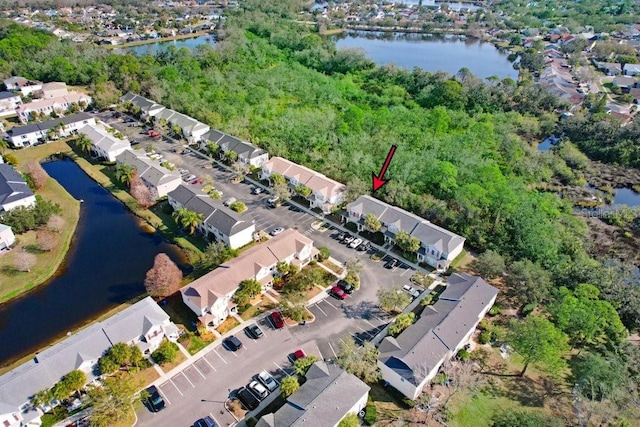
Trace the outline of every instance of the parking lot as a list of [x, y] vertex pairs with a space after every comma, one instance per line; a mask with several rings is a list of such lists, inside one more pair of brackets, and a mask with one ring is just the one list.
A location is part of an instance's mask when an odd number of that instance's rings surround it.
[[408, 285], [415, 270], [399, 260], [396, 266], [390, 269], [383, 267], [390, 255], [375, 263], [371, 258], [371, 252], [356, 251], [337, 241], [340, 230], [332, 226], [322, 230], [311, 226], [318, 220], [303, 210], [287, 203], [273, 209], [266, 201], [271, 195], [266, 192], [257, 195], [250, 192], [253, 185], [245, 182], [234, 184], [229, 181], [236, 174], [218, 165], [211, 166], [211, 161], [196, 154], [180, 154], [173, 151], [182, 145], [163, 138], [153, 138], [140, 134], [140, 128], [132, 127], [111, 119], [106, 120], [131, 139], [139, 140], [142, 147], [150, 143], [168, 161], [180, 168], [185, 168], [198, 177], [211, 176], [216, 189], [223, 192], [222, 201], [232, 197], [247, 204], [248, 210], [241, 215], [252, 218], [257, 228], [269, 232], [277, 227], [294, 228], [312, 239], [316, 247], [327, 246], [333, 258], [342, 263], [353, 258], [359, 258], [363, 266], [360, 276], [361, 287], [343, 301], [329, 297], [308, 307], [315, 317], [313, 322], [276, 331], [266, 324], [260, 324], [267, 336], [257, 341], [241, 336], [244, 346], [236, 354], [218, 346], [202, 355], [189, 367], [161, 385], [160, 389], [168, 404], [161, 417], [145, 410], [139, 411], [140, 424], [167, 426], [189, 425], [198, 418], [210, 415], [222, 426], [231, 425], [236, 421], [224, 408], [224, 402], [231, 392], [247, 384], [252, 376], [265, 369], [279, 379], [291, 372], [288, 355], [300, 347], [308, 354], [315, 354], [322, 359], [334, 359], [344, 337], [350, 335], [359, 343], [373, 338], [391, 319], [377, 307], [377, 289]]

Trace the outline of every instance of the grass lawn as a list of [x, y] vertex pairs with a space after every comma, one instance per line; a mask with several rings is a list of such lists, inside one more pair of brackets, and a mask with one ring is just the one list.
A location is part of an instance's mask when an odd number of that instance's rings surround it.
[[240, 324], [240, 322], [234, 317], [230, 316], [216, 328], [216, 329], [219, 333], [223, 335], [234, 328]]
[[[80, 203], [67, 193], [62, 186], [53, 179], [49, 178], [43, 188], [36, 193], [44, 198], [59, 204], [62, 210], [61, 215], [65, 221], [63, 228], [58, 235], [59, 240], [55, 249], [49, 252], [40, 251], [36, 245], [36, 231], [30, 231], [16, 236], [17, 244], [12, 251], [0, 257], [0, 303], [16, 296], [45, 282], [53, 276], [63, 262], [70, 245], [79, 217]], [[18, 159], [18, 167], [19, 171], [31, 159], [40, 160], [58, 152], [71, 150], [62, 140], [54, 143], [12, 152]], [[20, 272], [13, 267], [15, 256], [24, 249], [36, 255], [36, 263], [29, 272]]]
[[171, 370], [186, 360], [186, 356], [179, 350], [178, 350], [175, 357], [173, 361], [168, 363], [160, 364], [161, 369], [166, 373], [170, 372]]
[[153, 366], [149, 366], [149, 367], [142, 369], [138, 371], [129, 373], [134, 382], [136, 386], [141, 388], [146, 386], [154, 381], [160, 377], [157, 371]]
[[247, 310], [240, 314], [241, 318], [246, 321], [273, 308], [277, 305], [269, 299], [263, 297], [261, 301], [258, 304], [250, 306]]
[[492, 421], [492, 417], [501, 412], [522, 408], [518, 403], [505, 397], [495, 396], [485, 393], [479, 393], [475, 396], [461, 395], [453, 397], [451, 404], [453, 415], [453, 419], [450, 424], [451, 426], [464, 427], [475, 427], [490, 426]]
[[211, 343], [215, 341], [215, 335], [212, 333], [204, 334], [199, 336], [191, 332], [180, 339], [179, 341], [187, 350], [191, 355], [194, 355]]
[[181, 326], [188, 331], [195, 331], [195, 325], [197, 325], [198, 319], [194, 312], [185, 305], [181, 297], [180, 293], [177, 293], [165, 299], [168, 302], [162, 306], [163, 310], [167, 312], [171, 319], [176, 325]]
[[470, 262], [470, 260], [466, 261], [465, 258], [467, 257], [468, 253], [467, 251], [463, 249], [461, 253], [451, 262], [450, 267], [453, 268], [461, 268], [469, 262]]

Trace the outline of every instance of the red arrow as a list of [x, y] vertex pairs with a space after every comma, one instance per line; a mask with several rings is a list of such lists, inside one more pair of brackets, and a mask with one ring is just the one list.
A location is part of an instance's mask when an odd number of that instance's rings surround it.
[[383, 164], [379, 174], [377, 175], [372, 171], [372, 183], [373, 193], [379, 189], [389, 181], [384, 179], [383, 178], [389, 166], [393, 156], [397, 148], [397, 145], [392, 145]]

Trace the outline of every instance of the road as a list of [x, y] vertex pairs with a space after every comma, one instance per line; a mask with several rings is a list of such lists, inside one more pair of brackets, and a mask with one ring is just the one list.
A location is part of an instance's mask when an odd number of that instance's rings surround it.
[[295, 228], [313, 240], [316, 247], [326, 246], [335, 260], [342, 262], [358, 257], [362, 264], [360, 289], [343, 301], [329, 297], [308, 307], [315, 317], [313, 322], [275, 331], [266, 323], [261, 324], [267, 336], [257, 342], [242, 336], [245, 347], [236, 354], [229, 352], [218, 345], [208, 349], [204, 355], [199, 354], [195, 363], [160, 386], [161, 393], [166, 397], [168, 407], [157, 416], [145, 409], [139, 412], [139, 425], [170, 426], [188, 425], [200, 417], [211, 415], [223, 426], [234, 424], [235, 419], [224, 409], [223, 403], [230, 393], [249, 382], [251, 377], [264, 368], [279, 377], [286, 375], [290, 366], [286, 357], [298, 348], [303, 348], [307, 354], [315, 354], [322, 359], [335, 359], [344, 337], [350, 335], [359, 343], [370, 339], [391, 320], [377, 305], [377, 289], [408, 284], [414, 269], [400, 261], [391, 271], [383, 267], [387, 257], [378, 262], [371, 260], [370, 253], [354, 251], [334, 239], [340, 232], [332, 226], [323, 231], [311, 226], [317, 218], [287, 203], [274, 209], [265, 202], [271, 196], [266, 193], [255, 195], [250, 192], [252, 186], [245, 183], [233, 184], [229, 182], [234, 173], [217, 166], [205, 168], [211, 162], [193, 154], [183, 155], [172, 152], [179, 144], [159, 138], [153, 139], [139, 133], [141, 128], [128, 126], [117, 120], [110, 119], [103, 115], [103, 119], [133, 140], [140, 140], [142, 148], [151, 142], [156, 151], [178, 167], [188, 169], [198, 177], [213, 176], [215, 188], [224, 192], [223, 200], [232, 197], [244, 202], [249, 209], [241, 215], [252, 217], [257, 228], [268, 232], [276, 227]]

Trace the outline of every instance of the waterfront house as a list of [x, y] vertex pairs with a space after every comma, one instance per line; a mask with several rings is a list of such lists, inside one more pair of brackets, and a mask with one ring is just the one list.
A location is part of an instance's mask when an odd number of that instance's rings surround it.
[[67, 137], [77, 133], [77, 130], [95, 120], [92, 116], [87, 113], [83, 112], [39, 123], [35, 123], [13, 128], [7, 131], [7, 139], [14, 147], [19, 148], [45, 142], [51, 139], [55, 139], [59, 137]]
[[269, 156], [266, 151], [250, 143], [235, 137], [227, 135], [216, 130], [211, 130], [203, 135], [201, 142], [202, 148], [205, 148], [208, 143], [212, 142], [217, 144], [220, 148], [221, 155], [224, 156], [225, 152], [230, 151], [235, 152], [238, 156], [237, 161], [254, 167], [259, 167], [269, 160]]
[[243, 280], [254, 279], [261, 283], [264, 290], [272, 286], [273, 277], [277, 274], [276, 266], [280, 261], [300, 267], [306, 266], [316, 255], [317, 251], [313, 246], [313, 241], [304, 235], [293, 229], [288, 229], [264, 243], [248, 249], [239, 256], [224, 263], [212, 271], [194, 281], [180, 290], [184, 303], [195, 313], [202, 324], [211, 327], [216, 327], [221, 323], [232, 313], [238, 312], [232, 297]]
[[0, 213], [7, 212], [20, 206], [27, 207], [35, 206], [36, 200], [35, 196], [22, 176], [9, 164], [3, 163], [0, 166]]
[[346, 206], [346, 211], [343, 215], [344, 222], [352, 222], [356, 224], [359, 231], [365, 230], [365, 217], [369, 214], [373, 214], [380, 222], [382, 226], [381, 231], [384, 235], [385, 242], [395, 243], [395, 235], [401, 230], [420, 241], [420, 247], [416, 254], [419, 262], [424, 262], [441, 271], [446, 270], [450, 264], [463, 250], [465, 239], [458, 235], [434, 224], [423, 218], [397, 207], [393, 206], [365, 194]]
[[0, 377], [0, 425], [13, 427], [40, 426], [42, 413], [52, 406], [60, 403], [55, 401], [43, 407], [34, 408], [30, 401], [37, 392], [51, 388], [67, 374], [76, 369], [83, 371], [86, 375], [88, 382], [96, 380], [100, 374], [97, 360], [113, 345], [120, 342], [136, 345], [147, 355], [158, 347], [164, 337], [175, 342], [178, 337], [178, 329], [170, 320], [168, 315], [155, 303], [151, 297], [147, 297], [102, 322], [97, 322], [51, 346], [37, 353], [35, 357]]
[[494, 303], [498, 292], [496, 288], [489, 285], [480, 277], [456, 273], [450, 277], [446, 288], [435, 304], [426, 306], [416, 322], [403, 331], [396, 337], [388, 336], [383, 339], [378, 347], [379, 353], [378, 363], [383, 379], [409, 399], [416, 399], [421, 393], [425, 385], [437, 374], [440, 367], [468, 343], [478, 324]]
[[311, 365], [305, 375], [306, 380], [295, 393], [286, 398], [286, 403], [275, 412], [263, 415], [258, 422], [256, 427], [336, 427], [349, 414], [359, 414], [366, 406], [369, 394], [370, 387], [355, 376], [345, 371], [336, 364], [331, 362], [319, 361]]
[[233, 249], [239, 248], [253, 241], [253, 236], [255, 232], [255, 223], [248, 217], [245, 218], [225, 206], [219, 201], [213, 199], [195, 186], [190, 186], [182, 184], [168, 194], [168, 202], [174, 209], [181, 207], [200, 214], [203, 216], [203, 221], [197, 225], [197, 229], [205, 235], [213, 235], [216, 241], [221, 241]]
[[139, 153], [130, 149], [126, 149], [116, 157], [116, 162], [126, 164], [132, 166], [142, 181], [149, 189], [156, 199], [166, 196], [170, 192], [176, 189], [182, 182], [179, 172], [170, 170], [162, 166], [156, 161], [149, 158], [143, 153]]
[[110, 162], [115, 162], [117, 157], [126, 150], [131, 149], [131, 145], [127, 138], [120, 139], [116, 137], [112, 133], [108, 132], [103, 124], [90, 123], [78, 130], [78, 133], [85, 135], [91, 142], [93, 152], [98, 156]]
[[0, 224], [0, 251], [9, 249], [15, 243], [16, 239], [11, 227], [4, 224]]
[[280, 174], [286, 178], [292, 189], [300, 185], [306, 186], [311, 190], [311, 194], [306, 198], [309, 202], [311, 208], [317, 208], [326, 213], [331, 212], [332, 209], [344, 201], [345, 185], [329, 178], [322, 174], [306, 167], [302, 166], [280, 157], [274, 157], [263, 164], [261, 178], [269, 180], [274, 173]]

